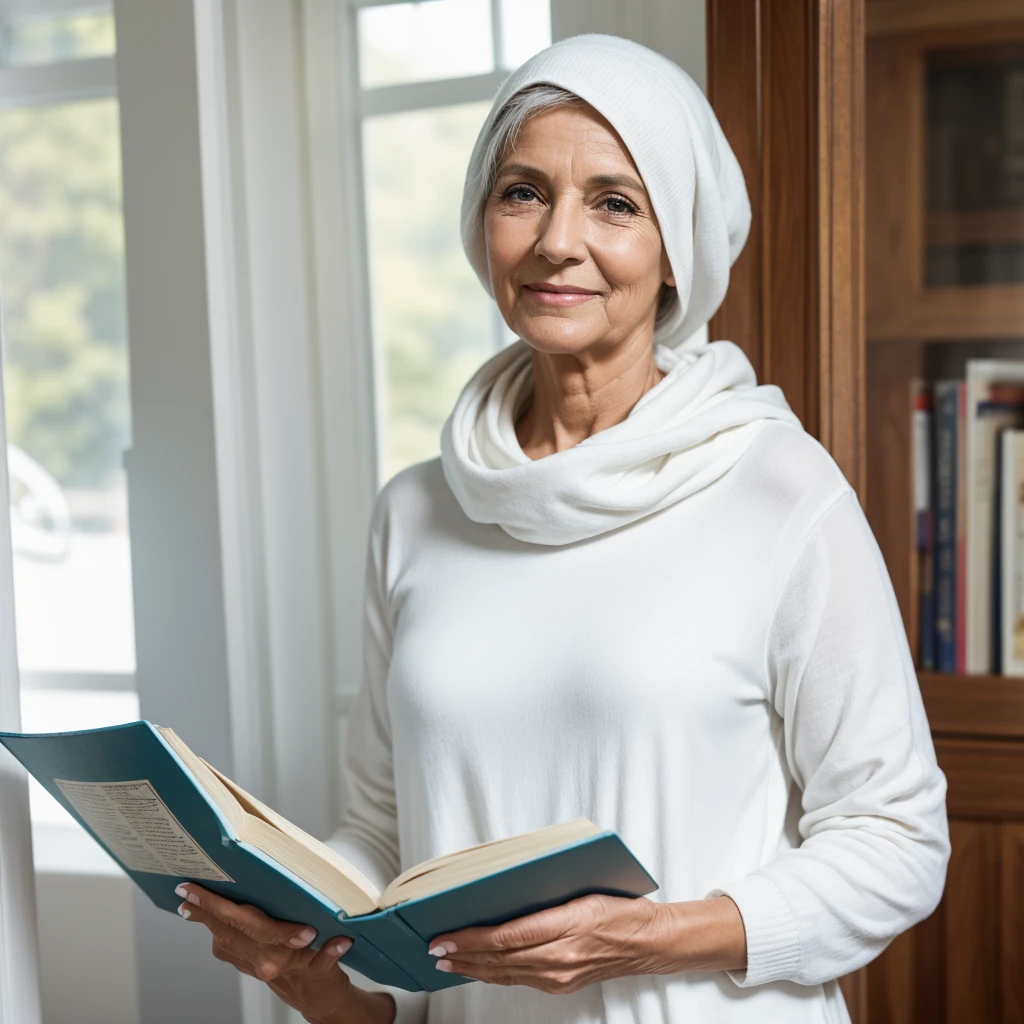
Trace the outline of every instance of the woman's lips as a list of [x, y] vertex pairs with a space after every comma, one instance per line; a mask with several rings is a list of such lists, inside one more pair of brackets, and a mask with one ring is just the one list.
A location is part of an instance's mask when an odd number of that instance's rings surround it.
[[551, 306], [565, 307], [578, 305], [597, 297], [597, 292], [571, 286], [553, 285], [540, 283], [524, 285], [522, 290], [539, 303]]

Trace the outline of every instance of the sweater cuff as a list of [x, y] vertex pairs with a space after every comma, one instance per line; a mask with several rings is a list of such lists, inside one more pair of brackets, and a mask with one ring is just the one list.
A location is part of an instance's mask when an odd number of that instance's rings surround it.
[[744, 988], [779, 980], [792, 980], [801, 961], [800, 937], [796, 919], [782, 890], [767, 875], [752, 873], [730, 886], [712, 890], [708, 896], [729, 896], [737, 906], [742, 917], [746, 935], [747, 965], [745, 970], [726, 972], [737, 985]]

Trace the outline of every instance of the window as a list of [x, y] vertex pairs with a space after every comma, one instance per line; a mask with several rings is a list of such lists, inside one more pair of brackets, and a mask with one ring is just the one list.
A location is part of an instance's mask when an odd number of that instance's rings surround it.
[[511, 69], [551, 43], [549, 0], [427, 0], [417, 3], [383, 4], [354, 0], [367, 235], [379, 400], [379, 479], [384, 482], [405, 466], [438, 455], [441, 429], [463, 385], [481, 363], [513, 338], [464, 257], [459, 236], [459, 209], [463, 181], [471, 150], [498, 87]]
[[[4, 324], [4, 368], [19, 664], [21, 670], [23, 727], [30, 732], [86, 728], [137, 719], [130, 552], [122, 452], [129, 444], [130, 430], [118, 109], [113, 62], [114, 28], [112, 11], [93, 5], [76, 12], [16, 14], [0, 20], [0, 266]], [[32, 809], [38, 861], [53, 869], [56, 850], [71, 849], [97, 863], [95, 849], [59, 805], [33, 782]]]

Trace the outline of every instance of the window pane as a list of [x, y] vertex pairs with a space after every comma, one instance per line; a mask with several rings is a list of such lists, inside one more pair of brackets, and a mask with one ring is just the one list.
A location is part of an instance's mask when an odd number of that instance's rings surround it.
[[501, 337], [494, 305], [468, 265], [459, 238], [459, 211], [463, 182], [472, 146], [490, 105], [486, 102], [367, 119], [364, 140], [375, 337], [383, 379], [383, 436], [381, 446], [381, 480], [385, 480], [405, 466], [438, 454], [441, 428], [462, 386], [484, 359], [495, 351]]
[[502, 62], [504, 67], [514, 69], [541, 50], [551, 45], [551, 31], [550, 0], [502, 0], [501, 11], [502, 45]]
[[423, 3], [407, 3], [363, 8], [358, 13], [359, 61], [361, 84], [366, 87], [459, 77], [488, 73], [494, 70], [489, 0], [431, 0]]
[[111, 12], [94, 11], [89, 13], [54, 15], [34, 15], [15, 17], [0, 24], [0, 53], [3, 63], [9, 65], [28, 65], [112, 55], [116, 48], [114, 18]]
[[5, 338], [4, 363], [19, 660], [23, 670], [132, 674], [135, 666], [129, 545], [122, 452], [129, 442], [128, 355], [126, 341], [118, 111], [115, 99], [0, 112], [0, 280], [3, 286]]

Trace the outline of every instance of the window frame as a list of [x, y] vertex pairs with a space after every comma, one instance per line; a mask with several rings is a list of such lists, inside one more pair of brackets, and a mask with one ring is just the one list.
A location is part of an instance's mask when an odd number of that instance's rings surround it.
[[[118, 100], [116, 56], [110, 55], [29, 65], [0, 65], [0, 110], [27, 109], [100, 99]], [[135, 673], [99, 673], [88, 671], [27, 671], [19, 669], [19, 691], [61, 691], [137, 692]], [[5, 0], [0, 6], [0, 22], [23, 15], [55, 15], [82, 13], [113, 13], [112, 4], [85, 0]], [[48, 826], [42, 827], [34, 822], [37, 844], [37, 858], [46, 864], [61, 864], [61, 870], [70, 871], [74, 860], [58, 855], [60, 844], [67, 841], [67, 832], [77, 832], [78, 828]], [[103, 874], [108, 870], [101, 864]]]

